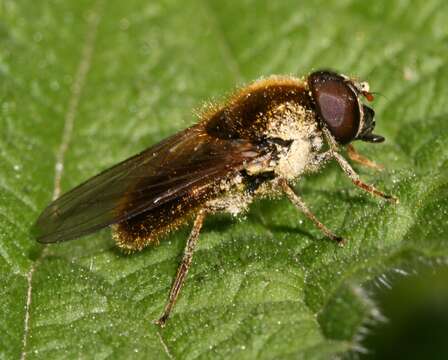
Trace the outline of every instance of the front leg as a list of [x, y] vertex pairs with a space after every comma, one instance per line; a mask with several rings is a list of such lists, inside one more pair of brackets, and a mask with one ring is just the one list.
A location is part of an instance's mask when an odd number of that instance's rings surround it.
[[389, 201], [397, 204], [399, 202], [398, 198], [391, 195], [386, 194], [383, 192], [377, 189], [372, 185], [367, 184], [362, 181], [357, 173], [353, 169], [350, 165], [338, 152], [334, 151], [333, 156], [340, 166], [344, 172], [356, 186], [373, 195], [381, 197]]
[[347, 154], [351, 160], [355, 161], [363, 166], [375, 169], [380, 171], [384, 170], [384, 166], [373, 161], [360, 154], [354, 147], [353, 145], [349, 144], [347, 147]]
[[328, 129], [324, 128], [323, 127], [322, 131], [327, 142], [330, 148], [327, 152], [331, 152], [332, 156], [338, 163], [344, 172], [356, 186], [373, 195], [381, 197], [393, 203], [398, 204], [399, 202], [398, 198], [387, 194], [377, 189], [372, 185], [367, 184], [362, 181], [359, 176], [350, 165], [338, 151], [338, 145], [330, 133]]

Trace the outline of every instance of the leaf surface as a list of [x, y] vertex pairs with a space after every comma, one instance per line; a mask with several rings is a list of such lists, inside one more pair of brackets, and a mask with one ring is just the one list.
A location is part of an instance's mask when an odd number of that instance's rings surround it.
[[[359, 349], [363, 325], [378, 313], [363, 286], [391, 271], [447, 260], [448, 170], [448, 117], [446, 109], [448, 74], [448, 4], [440, 0], [388, 2], [328, 1], [307, 2], [285, 1], [196, 2], [131, 0], [118, 2], [76, 0], [36, 2], [6, 0], [0, 3], [0, 296], [0, 357], [7, 358], [149, 358], [266, 358], [323, 359]], [[333, 163], [320, 173], [301, 180], [296, 186], [320, 220], [350, 241], [343, 250], [322, 238], [322, 234], [285, 200], [256, 202], [242, 222], [220, 215], [207, 220], [189, 277], [169, 324], [162, 331], [151, 323], [162, 311], [188, 232], [186, 227], [171, 235], [157, 247], [126, 257], [114, 247], [108, 230], [80, 240], [44, 247], [32, 240], [28, 229], [52, 197], [196, 121], [192, 109], [200, 109], [205, 101], [220, 99], [237, 86], [273, 73], [303, 75], [320, 68], [330, 68], [368, 80], [373, 90], [380, 92], [374, 104], [377, 114], [377, 132], [387, 138], [385, 145], [355, 144], [359, 150], [388, 169], [380, 173], [356, 167], [364, 180], [400, 197], [399, 206], [388, 205], [356, 190]]]

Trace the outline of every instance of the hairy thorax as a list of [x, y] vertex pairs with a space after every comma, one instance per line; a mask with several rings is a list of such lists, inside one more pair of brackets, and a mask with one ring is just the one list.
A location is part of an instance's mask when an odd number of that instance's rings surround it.
[[297, 178], [305, 172], [314, 170], [318, 155], [323, 143], [322, 135], [318, 127], [316, 119], [312, 111], [294, 102], [286, 102], [269, 111], [268, 113], [263, 115], [268, 125], [265, 134], [266, 139], [271, 143], [274, 148], [273, 152], [253, 161], [247, 167], [248, 174], [254, 174], [272, 171], [278, 176], [290, 180]]
[[279, 194], [275, 185], [280, 177], [289, 180], [298, 179], [302, 174], [316, 170], [319, 164], [318, 156], [323, 144], [323, 139], [313, 112], [294, 102], [286, 102], [262, 115], [267, 123], [265, 138], [272, 146], [272, 151], [248, 163], [245, 168], [246, 176], [246, 182], [252, 181], [267, 173], [272, 173], [273, 177], [261, 182], [252, 190], [241, 191], [244, 181], [243, 177], [236, 177], [222, 182], [222, 186], [226, 188], [224, 195], [210, 201], [207, 206], [216, 211], [224, 211], [234, 215], [246, 210], [248, 206], [255, 197], [264, 197], [269, 196], [274, 197]]

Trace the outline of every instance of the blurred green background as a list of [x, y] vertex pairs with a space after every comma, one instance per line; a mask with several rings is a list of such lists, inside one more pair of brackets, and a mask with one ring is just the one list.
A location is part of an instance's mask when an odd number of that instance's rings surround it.
[[448, 358], [448, 344], [447, 340], [448, 328], [448, 268], [445, 266], [428, 269], [421, 269], [404, 277], [396, 274], [391, 275], [392, 279], [386, 279], [388, 285], [378, 283], [372, 288], [372, 292], [384, 317], [383, 321], [374, 325], [370, 330], [362, 343], [369, 352], [360, 357], [364, 359], [444, 359]]
[[[0, 359], [105, 358], [205, 359], [210, 358], [261, 359], [398, 358], [446, 359], [448, 224], [448, 117], [446, 107], [448, 95], [448, 2], [440, 0], [396, 1], [229, 1], [129, 0], [125, 1], [51, 0], [46, 1], [0, 0]], [[363, 194], [348, 181], [337, 166], [330, 164], [324, 171], [300, 180], [296, 186], [310, 207], [327, 226], [350, 240], [344, 249], [337, 248], [285, 200], [256, 202], [241, 220], [222, 215], [207, 219], [187, 282], [168, 326], [162, 331], [151, 324], [163, 308], [188, 232], [187, 226], [169, 236], [161, 245], [127, 257], [116, 249], [107, 230], [77, 241], [43, 247], [30, 236], [29, 229], [42, 209], [56, 195], [196, 121], [195, 114], [209, 101], [219, 101], [237, 87], [268, 74], [304, 75], [319, 68], [330, 68], [368, 81], [376, 95], [377, 132], [388, 139], [383, 145], [356, 144], [356, 149], [387, 168], [382, 172], [356, 167], [364, 180], [400, 197], [400, 205], [393, 206]]]

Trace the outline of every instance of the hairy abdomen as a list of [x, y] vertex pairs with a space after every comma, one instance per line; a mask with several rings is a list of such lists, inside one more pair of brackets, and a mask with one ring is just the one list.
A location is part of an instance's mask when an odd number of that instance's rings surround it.
[[119, 247], [129, 251], [140, 250], [146, 246], [154, 243], [158, 243], [161, 237], [176, 229], [191, 218], [192, 218], [198, 209], [202, 208], [208, 200], [216, 197], [218, 195], [213, 190], [207, 191], [200, 189], [195, 192], [191, 191], [150, 210], [142, 213], [132, 218], [119, 223], [112, 226], [113, 232], [113, 237]]

